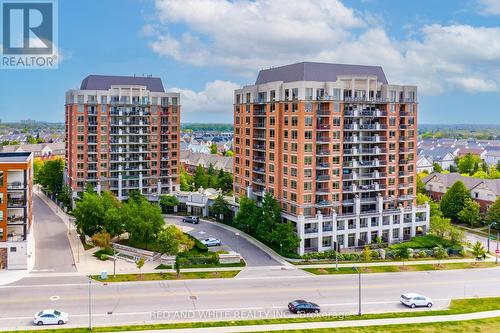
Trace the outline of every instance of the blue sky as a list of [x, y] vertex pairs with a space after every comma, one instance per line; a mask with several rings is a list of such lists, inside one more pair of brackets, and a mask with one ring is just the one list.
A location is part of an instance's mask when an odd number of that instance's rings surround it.
[[499, 109], [500, 101], [500, 0], [428, 0], [412, 1], [384, 0], [271, 0], [240, 1], [194, 0], [174, 1], [168, 0], [67, 0], [59, 2], [59, 48], [63, 58], [57, 70], [0, 70], [0, 119], [7, 121], [30, 119], [64, 122], [64, 94], [67, 89], [79, 87], [80, 81], [88, 74], [142, 75], [149, 74], [161, 77], [167, 89], [181, 92], [183, 107], [182, 122], [232, 122], [232, 92], [239, 86], [253, 83], [258, 69], [301, 61], [320, 61], [382, 65], [390, 82], [419, 85], [420, 123], [500, 123]]

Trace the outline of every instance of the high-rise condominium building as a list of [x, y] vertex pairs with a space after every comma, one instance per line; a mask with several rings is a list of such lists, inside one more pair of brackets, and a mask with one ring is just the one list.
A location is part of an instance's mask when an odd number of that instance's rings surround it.
[[284, 219], [294, 223], [301, 242], [298, 253], [361, 246], [380, 240], [390, 243], [401, 241], [427, 231], [429, 223], [428, 206], [415, 206], [416, 176], [417, 103], [417, 87], [389, 84], [381, 67], [304, 62], [260, 71], [255, 84], [235, 91], [234, 118], [235, 137], [234, 190], [236, 195], [246, 195], [261, 201], [265, 192], [271, 192], [281, 203]]
[[79, 90], [69, 90], [66, 94], [66, 173], [67, 181], [74, 193], [83, 191], [87, 183], [99, 191], [110, 190], [121, 199], [127, 198], [131, 190], [138, 190], [153, 200], [157, 199], [159, 194], [170, 193], [178, 188], [178, 174], [180, 115], [180, 99], [178, 93], [166, 93], [160, 78], [149, 77], [133, 77], [90, 75], [83, 80]]
[[31, 229], [32, 221], [32, 202], [33, 170], [33, 154], [29, 152], [10, 152], [8, 153], [0, 152], [0, 268], [17, 269], [26, 269], [30, 267], [29, 262], [34, 259], [31, 255], [33, 246]]

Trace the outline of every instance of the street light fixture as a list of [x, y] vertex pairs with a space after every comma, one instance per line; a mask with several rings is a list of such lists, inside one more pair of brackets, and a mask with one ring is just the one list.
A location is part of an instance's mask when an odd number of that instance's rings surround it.
[[361, 272], [356, 266], [352, 267], [353, 270], [358, 273], [358, 316], [360, 316], [362, 315], [361, 306]]
[[236, 246], [236, 250], [239, 254], [239, 237], [240, 235], [237, 231], [235, 234], [237, 242]]

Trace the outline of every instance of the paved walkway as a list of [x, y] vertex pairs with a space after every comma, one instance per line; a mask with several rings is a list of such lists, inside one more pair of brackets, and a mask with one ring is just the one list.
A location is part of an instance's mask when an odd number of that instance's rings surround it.
[[[343, 320], [327, 322], [289, 323], [291, 324], [253, 325], [228, 327], [198, 328], [159, 330], [139, 331], [147, 333], [163, 333], [167, 332], [172, 333], [220, 333], [243, 332], [265, 332], [291, 330], [322, 329], [352, 327], [379, 326], [401, 324], [416, 324], [441, 322], [460, 321], [500, 317], [500, 310], [495, 311], [489, 311], [466, 314], [429, 316], [421, 317], [392, 318], [380, 319], [354, 320]], [[128, 331], [131, 332], [140, 332], [138, 331]]]

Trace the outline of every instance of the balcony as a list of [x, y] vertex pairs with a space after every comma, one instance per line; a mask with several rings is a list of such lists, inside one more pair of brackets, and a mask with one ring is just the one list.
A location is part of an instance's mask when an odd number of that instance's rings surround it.
[[328, 130], [330, 129], [330, 125], [328, 124], [318, 124], [317, 126], [317, 130]]
[[253, 149], [255, 150], [264, 151], [265, 153], [266, 149], [265, 145], [253, 145]]
[[325, 156], [329, 155], [332, 153], [328, 150], [319, 150], [321, 151], [317, 151], [316, 154], [316, 155]]
[[253, 170], [254, 172], [262, 174], [265, 174], [265, 169], [263, 168], [254, 167]]
[[317, 233], [318, 231], [318, 229], [316, 228], [305, 228], [304, 231], [306, 234]]
[[8, 224], [22, 224], [26, 223], [24, 221], [25, 219], [23, 215], [10, 215], [12, 216], [8, 216], [7, 220]]
[[330, 180], [330, 176], [328, 175], [319, 175], [316, 177], [316, 181], [321, 182], [325, 181], [329, 181]]
[[316, 169], [329, 169], [330, 165], [329, 163], [317, 163], [316, 165]]
[[17, 208], [15, 207], [21, 208], [26, 206], [25, 199], [24, 201], [24, 197], [20, 197], [22, 198], [12, 198], [7, 200], [7, 207], [8, 207]]
[[7, 188], [8, 190], [12, 190], [21, 189], [21, 190], [26, 188], [26, 186], [23, 182], [19, 181], [15, 181], [7, 184]]
[[317, 116], [320, 117], [326, 116], [330, 116], [331, 112], [330, 114], [330, 110], [318, 110], [317, 112]]

